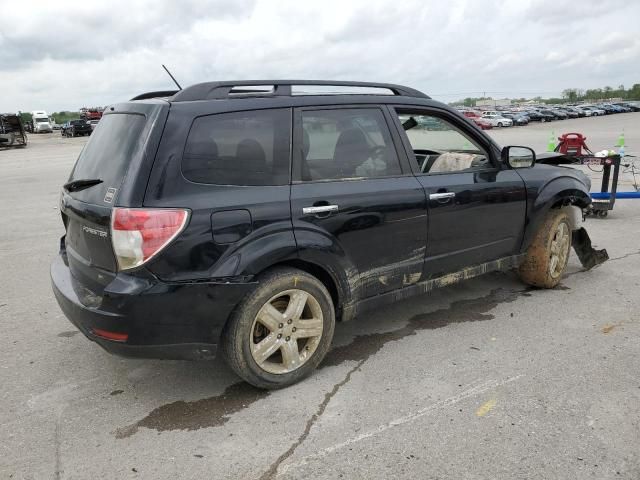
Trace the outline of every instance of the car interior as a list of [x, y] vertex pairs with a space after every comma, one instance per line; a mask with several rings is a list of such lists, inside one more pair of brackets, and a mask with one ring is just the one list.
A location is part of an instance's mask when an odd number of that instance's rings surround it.
[[448, 123], [438, 118], [421, 115], [409, 115], [401, 114], [399, 117], [413, 150], [418, 167], [421, 173], [446, 173], [487, 168], [491, 166], [487, 155], [468, 138]]

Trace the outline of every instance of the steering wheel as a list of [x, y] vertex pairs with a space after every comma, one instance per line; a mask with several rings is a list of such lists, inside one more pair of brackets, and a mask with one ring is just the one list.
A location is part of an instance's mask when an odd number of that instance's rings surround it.
[[420, 166], [420, 171], [423, 173], [427, 173], [435, 162], [435, 160], [443, 153], [438, 151], [425, 149], [421, 149], [413, 151], [417, 155], [425, 157]]

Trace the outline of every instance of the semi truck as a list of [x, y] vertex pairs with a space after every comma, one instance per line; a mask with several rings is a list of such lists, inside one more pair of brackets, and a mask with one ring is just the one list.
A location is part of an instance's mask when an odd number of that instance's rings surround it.
[[53, 132], [53, 127], [52, 123], [46, 111], [31, 111], [32, 119], [32, 123], [33, 133], [49, 133]]

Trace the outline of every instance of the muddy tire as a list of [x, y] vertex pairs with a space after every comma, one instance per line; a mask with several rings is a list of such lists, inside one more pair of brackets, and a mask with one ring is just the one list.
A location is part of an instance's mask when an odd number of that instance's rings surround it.
[[331, 296], [324, 285], [318, 279], [303, 271], [291, 268], [276, 268], [260, 277], [258, 287], [243, 300], [233, 313], [222, 333], [221, 348], [223, 357], [235, 373], [249, 383], [259, 388], [276, 389], [291, 385], [308, 376], [320, 363], [330, 348], [335, 326], [335, 312]]
[[548, 213], [544, 222], [540, 227], [526, 253], [525, 259], [519, 268], [519, 276], [523, 282], [533, 286], [544, 288], [553, 288], [559, 283], [566, 268], [570, 252], [572, 234], [570, 221], [568, 215], [560, 210], [553, 209]]

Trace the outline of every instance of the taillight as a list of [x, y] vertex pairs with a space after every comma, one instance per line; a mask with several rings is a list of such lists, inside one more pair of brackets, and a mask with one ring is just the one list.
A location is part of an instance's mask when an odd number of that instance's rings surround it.
[[181, 209], [150, 209], [128, 208], [114, 208], [112, 212], [111, 227], [112, 242], [119, 269], [123, 270], [133, 268], [143, 264], [163, 249], [181, 232], [187, 223], [189, 211]]

